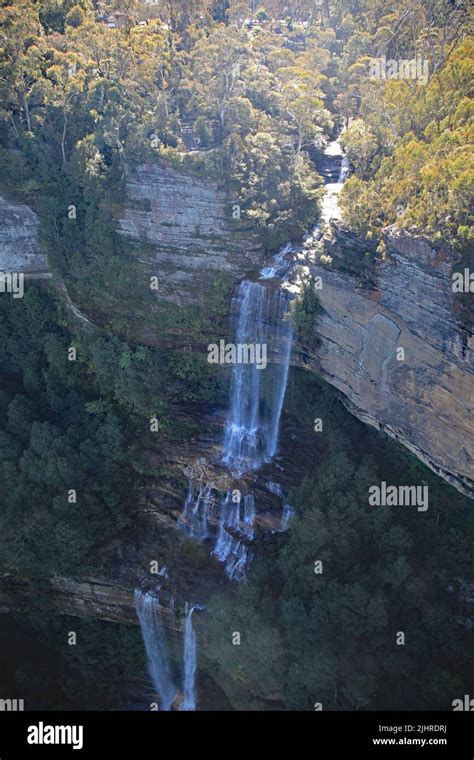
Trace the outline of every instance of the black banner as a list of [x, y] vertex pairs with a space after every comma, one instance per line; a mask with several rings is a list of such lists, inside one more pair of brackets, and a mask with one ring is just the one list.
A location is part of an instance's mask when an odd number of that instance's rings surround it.
[[[208, 747], [226, 756], [240, 749], [249, 751], [256, 739], [264, 742], [267, 755], [273, 748], [280, 753], [288, 742], [295, 747], [307, 746], [309, 755], [325, 759], [341, 752], [362, 757], [451, 758], [455, 760], [474, 760], [474, 716], [469, 712], [364, 713], [326, 712], [148, 712], [61, 712], [2, 712], [0, 716], [0, 760], [16, 760], [21, 757], [98, 757], [131, 756], [138, 759], [150, 754], [163, 755], [172, 743], [180, 753], [186, 750], [201, 752]], [[221, 742], [222, 731], [227, 738], [224, 746]]]

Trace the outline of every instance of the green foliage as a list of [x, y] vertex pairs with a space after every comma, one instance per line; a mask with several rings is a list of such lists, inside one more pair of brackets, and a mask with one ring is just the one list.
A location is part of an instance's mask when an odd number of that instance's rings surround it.
[[[395, 222], [436, 239], [444, 235], [455, 241], [473, 237], [469, 211], [473, 171], [467, 151], [472, 132], [472, 43], [465, 35], [467, 24], [464, 6], [449, 14], [442, 3], [419, 2], [417, 13], [407, 15], [388, 0], [383, 0], [377, 12], [371, 3], [324, 3], [320, 13], [300, 2], [284, 27], [275, 21], [287, 12], [282, 3], [255, 8], [262, 25], [245, 25], [245, 11], [238, 5], [225, 8], [209, 3], [208, 16], [194, 4], [164, 3], [159, 17], [139, 27], [135, 4], [125, 4], [125, 27], [111, 30], [87, 4], [58, 0], [36, 3], [23, 0], [4, 9], [0, 88], [5, 102], [0, 124], [8, 145], [20, 151], [23, 170], [13, 188], [36, 206], [38, 191], [52, 202], [41, 218], [52, 227], [48, 235], [52, 261], [82, 288], [88, 277], [88, 265], [102, 265], [94, 296], [110, 281], [124, 284], [123, 243], [112, 228], [113, 189], [122, 197], [119, 181], [127, 163], [156, 159], [157, 154], [177, 165], [201, 166], [208, 175], [223, 179], [231, 199], [240, 204], [243, 218], [256, 226], [268, 248], [301, 234], [315, 219], [321, 183], [309, 157], [331, 132], [334, 121], [327, 107], [350, 123], [342, 140], [355, 172], [341, 195], [346, 222], [363, 234]], [[416, 56], [429, 60], [431, 77], [427, 85], [400, 79], [376, 80], [368, 74], [373, 61], [379, 58], [410, 59]], [[60, 200], [75, 197], [91, 219], [78, 221], [79, 237], [71, 247]], [[180, 119], [190, 124], [206, 158], [186, 155], [181, 138]], [[158, 137], [160, 149], [151, 147], [151, 136]], [[85, 243], [82, 232], [98, 231]], [[109, 241], [105, 251], [98, 246], [98, 239]]]
[[[84, 620], [63, 616], [54, 616], [50, 607], [42, 607], [38, 602], [42, 594], [51, 595], [47, 589], [38, 585], [32, 609], [28, 615], [3, 615], [0, 624], [0, 659], [3, 683], [12, 697], [23, 698], [30, 709], [45, 710], [88, 710], [121, 709], [136, 696], [133, 691], [138, 676], [146, 673], [145, 655], [139, 627], [96, 620]], [[77, 636], [77, 646], [68, 646], [68, 633], [73, 630]]]
[[358, 115], [343, 136], [342, 141], [356, 174], [348, 180], [341, 194], [341, 205], [346, 223], [361, 234], [371, 231], [377, 234], [383, 227], [394, 223], [398, 226], [426, 236], [433, 241], [448, 240], [454, 249], [474, 237], [474, 229], [470, 205], [473, 194], [474, 166], [471, 147], [474, 118], [472, 102], [473, 41], [466, 38], [450, 48], [444, 66], [438, 69], [426, 85], [398, 80], [375, 82], [367, 73], [368, 59], [358, 75], [360, 102]]
[[[111, 403], [104, 402], [92, 416], [87, 406], [97, 402], [97, 386], [87, 376], [79, 348], [78, 362], [68, 361], [69, 336], [58, 324], [55, 305], [51, 298], [35, 287], [29, 287], [21, 301], [3, 299], [0, 303], [0, 329], [4, 349], [1, 357], [3, 418], [0, 442], [6, 454], [1, 466], [3, 484], [0, 515], [2, 540], [2, 561], [8, 567], [38, 574], [74, 571], [97, 565], [97, 557], [91, 560], [90, 551], [130, 522], [129, 506], [134, 497], [136, 481], [131, 465], [133, 458], [129, 430], [118, 408]], [[71, 502], [68, 497], [73, 488], [77, 493], [77, 503]]]
[[[323, 418], [323, 459], [289, 496], [296, 513], [287, 539], [250, 566], [248, 582], [237, 589], [232, 598], [216, 596], [208, 604], [209, 618], [205, 644], [207, 654], [229, 680], [229, 694], [241, 684], [252, 696], [246, 706], [276, 697], [287, 709], [312, 710], [315, 702], [321, 702], [324, 709], [450, 709], [453, 695], [465, 693], [473, 675], [470, 653], [472, 634], [464, 622], [469, 610], [446, 589], [472, 577], [472, 561], [468, 558], [474, 532], [474, 520], [470, 501], [439, 480], [408, 453], [346, 415], [332, 390], [300, 371], [293, 371], [286, 405], [307, 429], [315, 417]], [[368, 487], [383, 480], [391, 484], [428, 483], [430, 508], [424, 513], [402, 507], [371, 507], [368, 503]], [[242, 631], [242, 647], [232, 646], [231, 631]], [[396, 631], [405, 631], [406, 646], [396, 646]], [[323, 562], [323, 574], [314, 573], [315, 561]]]
[[[169, 19], [157, 19], [138, 27], [130, 14], [130, 24], [120, 29], [110, 29], [85, 5], [51, 1], [39, 5], [22, 0], [21, 7], [7, 6], [3, 24], [10, 46], [4, 50], [0, 87], [6, 104], [0, 120], [7, 141], [25, 157], [25, 176], [14, 186], [38, 211], [47, 229], [45, 233], [53, 265], [74, 280], [76, 291], [83, 290], [92, 265], [99, 269], [99, 281], [89, 288], [95, 297], [107, 282], [120, 281], [123, 244], [113, 229], [111, 210], [115, 200], [122, 197], [120, 182], [127, 164], [161, 157], [177, 164], [188, 162], [181, 140], [180, 118], [189, 120], [201, 149], [210, 150], [205, 160], [207, 174], [224, 178], [230, 197], [241, 204], [244, 217], [257, 226], [268, 246], [278, 245], [285, 238], [298, 236], [314, 219], [320, 179], [308, 159], [307, 150], [316, 136], [332, 126], [319, 85], [325, 79], [310, 52], [282, 51], [280, 36], [268, 30], [265, 35], [235, 27], [230, 35], [225, 23], [211, 23], [207, 35], [189, 31], [184, 39], [164, 26], [163, 20], [176, 30], [186, 28], [196, 10], [176, 8]], [[82, 211], [76, 225], [67, 224], [67, 205], [75, 202]], [[160, 149], [152, 148], [152, 137], [159, 140]], [[41, 181], [42, 203], [36, 195]], [[107, 241], [105, 250], [99, 247], [98, 240]]]
[[[143, 470], [140, 451], [151, 448], [160, 436], [181, 440], [196, 432], [190, 422], [178, 420], [175, 406], [184, 402], [222, 401], [225, 386], [222, 378], [214, 375], [204, 357], [132, 346], [116, 338], [99, 333], [71, 336], [60, 326], [55, 303], [50, 295], [31, 284], [21, 300], [3, 298], [0, 302], [0, 333], [2, 340], [0, 403], [3, 412], [0, 438], [2, 489], [0, 515], [2, 560], [5, 566], [30, 574], [71, 573], [98, 567], [97, 548], [130, 523], [132, 506], [136, 503], [138, 487], [144, 482], [137, 473]], [[158, 418], [159, 434], [150, 434], [149, 423], [152, 417]], [[68, 348], [72, 345], [77, 349], [77, 361], [68, 361]], [[73, 488], [77, 493], [77, 503], [69, 502], [68, 495]]]
[[303, 287], [293, 311], [293, 321], [297, 332], [301, 338], [306, 344], [314, 343], [316, 328], [317, 316], [322, 309], [316, 294], [313, 281], [309, 280]]

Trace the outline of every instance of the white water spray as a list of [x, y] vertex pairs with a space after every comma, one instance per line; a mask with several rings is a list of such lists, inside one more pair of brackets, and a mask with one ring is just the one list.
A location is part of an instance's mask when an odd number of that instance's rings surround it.
[[147, 655], [149, 672], [154, 686], [159, 697], [160, 709], [168, 712], [177, 693], [177, 688], [173, 680], [167, 646], [166, 637], [162, 621], [162, 614], [158, 598], [150, 592], [144, 593], [136, 588], [134, 597], [136, 609], [140, 624], [143, 639]]
[[235, 342], [241, 344], [266, 344], [274, 362], [263, 371], [255, 365], [235, 364], [232, 375], [230, 411], [225, 430], [223, 453], [223, 462], [238, 476], [258, 468], [273, 458], [277, 449], [279, 423], [285, 394], [291, 352], [292, 328], [289, 316], [289, 297], [286, 291], [273, 289], [256, 282], [243, 281], [240, 285], [236, 296], [233, 300], [233, 310], [236, 315]]
[[199, 491], [195, 500], [194, 495], [194, 479], [191, 477], [189, 482], [187, 494], [183, 510], [178, 520], [178, 526], [185, 530], [190, 536], [200, 540], [207, 538], [208, 534], [208, 517], [212, 502], [212, 487], [209, 483], [204, 484], [201, 479], [199, 486]]
[[196, 634], [193, 627], [192, 617], [195, 607], [186, 602], [185, 611], [184, 640], [184, 651], [183, 656], [184, 668], [184, 698], [181, 706], [181, 710], [186, 711], [192, 711], [196, 709], [196, 689], [195, 685], [196, 677], [197, 650], [196, 639]]

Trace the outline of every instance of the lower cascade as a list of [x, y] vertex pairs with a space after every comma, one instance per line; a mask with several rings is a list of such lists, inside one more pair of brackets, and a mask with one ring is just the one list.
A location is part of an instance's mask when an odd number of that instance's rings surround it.
[[184, 652], [183, 656], [184, 668], [184, 698], [180, 709], [186, 711], [191, 711], [196, 709], [196, 691], [195, 687], [197, 651], [196, 642], [196, 634], [193, 627], [192, 621], [192, 617], [195, 607], [186, 602], [185, 613], [184, 640]]
[[280, 532], [285, 532], [288, 530], [290, 521], [294, 514], [294, 509], [289, 504], [285, 503], [283, 506], [283, 512], [282, 516], [278, 530]]
[[[159, 698], [159, 706], [161, 711], [170, 711], [172, 704], [179, 693], [173, 677], [171, 662], [168, 651], [166, 633], [163, 625], [161, 607], [158, 597], [153, 592], [144, 592], [140, 589], [136, 589], [134, 594], [135, 604], [147, 655], [149, 673]], [[193, 605], [186, 602], [185, 607], [184, 639], [183, 644], [183, 699], [180, 709], [184, 711], [192, 711], [196, 709], [197, 638], [192, 621], [193, 612], [197, 609], [202, 609], [202, 605]]]
[[144, 593], [137, 588], [134, 595], [135, 599], [135, 605], [140, 624], [143, 639], [147, 655], [149, 672], [160, 701], [160, 709], [168, 712], [177, 693], [177, 688], [173, 680], [165, 633], [162, 621], [160, 604], [158, 598], [150, 592]]

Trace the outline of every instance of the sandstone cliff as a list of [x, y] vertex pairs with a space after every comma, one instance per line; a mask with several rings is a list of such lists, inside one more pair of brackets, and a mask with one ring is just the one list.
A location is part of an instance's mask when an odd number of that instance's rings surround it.
[[[139, 625], [135, 607], [133, 591], [111, 582], [96, 578], [84, 578], [80, 580], [56, 576], [50, 583], [51, 595], [49, 599], [50, 605], [49, 609], [58, 614], [82, 618], [91, 617], [106, 621]], [[0, 614], [6, 614], [13, 611], [22, 612], [30, 611], [34, 598], [35, 591], [29, 582], [10, 574], [5, 574], [0, 580]], [[174, 609], [167, 604], [167, 600], [162, 598], [163, 624], [170, 632], [179, 632], [183, 630], [182, 611], [179, 607], [174, 615]]]
[[38, 217], [27, 205], [11, 202], [0, 197], [0, 272], [22, 272], [26, 275], [33, 276], [48, 276], [48, 265], [47, 258], [41, 251], [38, 244]]
[[311, 267], [312, 275], [322, 277], [323, 287], [317, 292], [323, 310], [317, 319], [317, 342], [300, 353], [300, 363], [316, 371], [345, 395], [347, 408], [360, 419], [382, 430], [403, 444], [419, 458], [462, 492], [472, 495], [474, 476], [472, 427], [473, 339], [466, 326], [459, 320], [451, 284], [452, 254], [446, 249], [434, 250], [425, 240], [391, 228], [385, 229], [386, 257], [377, 256], [347, 231], [336, 226], [334, 238], [324, 241], [323, 255]]
[[119, 229], [131, 241], [148, 243], [138, 255], [148, 275], [156, 275], [159, 280], [158, 297], [181, 307], [203, 303], [217, 275], [227, 275], [231, 287], [257, 271], [263, 263], [263, 251], [254, 230], [242, 221], [233, 218], [232, 204], [217, 183], [186, 175], [163, 164], [143, 164], [127, 175], [127, 202], [118, 221]]

